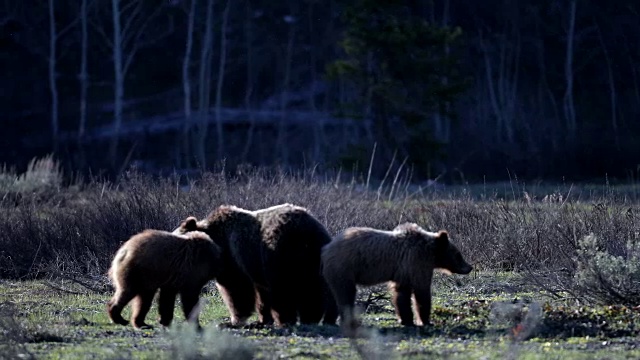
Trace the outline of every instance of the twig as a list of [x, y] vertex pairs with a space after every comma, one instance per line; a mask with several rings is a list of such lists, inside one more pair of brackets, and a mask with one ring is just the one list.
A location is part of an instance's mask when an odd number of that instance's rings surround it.
[[51, 281], [49, 280], [47, 280], [44, 284], [51, 288], [59, 291], [62, 292], [75, 295], [84, 295], [84, 293], [79, 292], [67, 289], [62, 288], [62, 287], [57, 285]]
[[369, 188], [370, 179], [372, 170], [373, 163], [377, 146], [377, 142], [375, 142], [374, 145], [370, 161], [367, 177], [365, 189], [368, 190]]
[[397, 150], [395, 150], [391, 162], [386, 172], [384, 177], [379, 186], [377, 192], [377, 200], [379, 200], [381, 194], [382, 188], [386, 179], [390, 172], [392, 167], [395, 160], [396, 154], [397, 154]]
[[408, 156], [406, 156], [401, 164], [398, 169], [394, 178], [389, 194], [388, 200], [391, 201], [396, 184], [399, 176], [401, 172], [403, 167], [408, 159]]

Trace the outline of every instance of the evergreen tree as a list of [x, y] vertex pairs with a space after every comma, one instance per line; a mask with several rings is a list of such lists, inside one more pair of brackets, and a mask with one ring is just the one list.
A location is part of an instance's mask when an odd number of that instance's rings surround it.
[[464, 90], [466, 83], [457, 72], [457, 62], [450, 49], [455, 45], [461, 34], [460, 28], [440, 27], [429, 23], [404, 1], [394, 0], [359, 0], [346, 6], [343, 16], [346, 30], [340, 45], [345, 57], [330, 64], [327, 71], [330, 78], [340, 78], [349, 81], [359, 94], [353, 103], [341, 104], [343, 109], [351, 109], [345, 114], [354, 117], [366, 117], [372, 121], [372, 135], [387, 158], [395, 151], [403, 157], [407, 157], [420, 173], [424, 173], [430, 162], [441, 156], [442, 139], [436, 139], [432, 131], [434, 115], [450, 121], [454, 118], [447, 105]]

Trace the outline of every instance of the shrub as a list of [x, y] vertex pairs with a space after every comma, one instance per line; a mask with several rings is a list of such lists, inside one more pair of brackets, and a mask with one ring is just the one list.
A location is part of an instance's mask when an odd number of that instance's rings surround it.
[[54, 197], [40, 198], [32, 194], [25, 195], [18, 203], [6, 200], [0, 203], [0, 278], [30, 278], [46, 275], [47, 269], [54, 265], [60, 270], [60, 264], [73, 273], [104, 274], [117, 247], [132, 235], [147, 228], [171, 230], [190, 214], [202, 218], [220, 204], [231, 204], [250, 209], [258, 209], [285, 202], [295, 203], [308, 208], [333, 233], [353, 224], [386, 228], [393, 227], [398, 219], [396, 209], [375, 200], [374, 194], [354, 191], [354, 186], [329, 182], [304, 174], [269, 173], [255, 170], [237, 176], [215, 173], [207, 173], [183, 186], [179, 177], [158, 178], [134, 172], [129, 173], [116, 183], [94, 181], [85, 185], [77, 192], [63, 187]]
[[33, 158], [29, 163], [25, 172], [17, 176], [14, 171], [8, 170], [5, 165], [0, 174], [0, 191], [5, 194], [45, 193], [59, 189], [63, 180], [63, 176], [59, 162], [53, 159], [53, 155], [48, 155], [41, 158]]
[[[508, 201], [491, 196], [477, 201], [470, 193], [439, 190], [417, 192], [395, 186], [394, 196], [389, 196], [393, 183], [379, 190], [373, 185], [369, 191], [364, 180], [345, 182], [317, 174], [314, 170], [291, 173], [261, 168], [243, 168], [235, 173], [205, 173], [189, 180], [179, 176], [155, 177], [135, 172], [128, 172], [116, 182], [94, 180], [72, 187], [61, 187], [46, 197], [34, 192], [22, 194], [19, 200], [0, 198], [0, 278], [32, 278], [61, 273], [77, 280], [77, 274], [91, 275], [92, 281], [104, 276], [115, 250], [132, 235], [147, 228], [171, 230], [190, 214], [201, 219], [220, 204], [230, 204], [250, 209], [259, 209], [286, 202], [293, 203], [306, 207], [326, 226], [330, 234], [335, 234], [350, 226], [368, 226], [380, 229], [393, 229], [399, 222], [413, 221], [430, 230], [447, 229], [465, 256], [478, 270], [498, 269], [502, 266], [515, 271], [525, 271], [529, 280], [552, 292], [574, 292], [574, 275], [578, 268], [578, 239], [592, 233], [598, 238], [603, 251], [630, 260], [625, 239], [635, 238], [640, 231], [640, 222], [635, 218], [640, 211], [637, 205], [618, 201], [612, 196], [600, 199], [597, 204], [576, 201], [542, 202], [525, 198]], [[32, 175], [23, 178], [56, 179], [53, 162], [33, 162], [31, 173], [48, 173], [32, 169], [50, 169], [50, 175], [40, 177]], [[57, 180], [47, 180], [42, 183], [59, 184]]]
[[640, 242], [636, 239], [628, 240], [620, 255], [613, 254], [603, 249], [596, 236], [591, 234], [579, 240], [578, 256], [577, 260], [578, 268], [574, 278], [576, 289], [586, 299], [610, 305], [617, 304], [636, 306], [640, 303]]

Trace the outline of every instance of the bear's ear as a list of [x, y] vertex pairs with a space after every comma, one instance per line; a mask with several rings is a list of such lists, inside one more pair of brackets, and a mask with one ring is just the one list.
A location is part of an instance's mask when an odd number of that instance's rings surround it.
[[446, 248], [448, 246], [449, 242], [448, 232], [445, 230], [440, 230], [437, 235], [435, 239], [436, 247], [442, 249]]
[[197, 229], [197, 220], [195, 217], [191, 216], [189, 216], [185, 221], [184, 219], [182, 226], [185, 230], [190, 231], [198, 230]]

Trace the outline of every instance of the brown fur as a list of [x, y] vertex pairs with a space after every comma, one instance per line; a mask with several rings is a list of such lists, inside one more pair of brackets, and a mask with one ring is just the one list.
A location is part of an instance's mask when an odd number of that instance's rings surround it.
[[356, 285], [368, 286], [388, 282], [398, 319], [403, 326], [414, 326], [414, 314], [411, 308], [412, 298], [415, 304], [415, 312], [421, 325], [429, 324], [431, 305], [431, 282], [434, 269], [441, 268], [457, 274], [467, 274], [473, 269], [462, 257], [458, 249], [450, 242], [446, 230], [435, 233], [426, 231], [414, 223], [405, 223], [398, 226], [392, 231], [386, 231], [361, 227], [347, 228], [328, 245], [324, 247], [322, 254], [323, 272], [340, 310], [344, 331], [353, 331], [358, 323], [354, 313], [354, 307], [356, 292]]
[[115, 294], [107, 305], [107, 312], [112, 322], [126, 326], [129, 322], [121, 316], [122, 309], [133, 299], [131, 320], [135, 328], [150, 328], [145, 322], [145, 318], [151, 306], [156, 291], [160, 288], [159, 303], [160, 325], [169, 326], [173, 318], [176, 295], [180, 294], [185, 318], [198, 324], [198, 314], [192, 311], [198, 302], [201, 289], [210, 280], [215, 278], [219, 270], [221, 249], [203, 232], [191, 232], [185, 235], [179, 235], [164, 231], [148, 229], [133, 236], [121, 246], [115, 255], [108, 273], [110, 279], [115, 288]]
[[255, 211], [251, 211], [228, 205], [219, 206], [206, 219], [199, 221], [193, 217], [188, 218], [173, 232], [182, 233], [197, 230], [206, 232], [222, 249], [222, 271], [215, 281], [229, 310], [232, 325], [243, 325], [254, 311], [258, 312], [259, 322], [263, 324], [275, 323], [279, 326], [295, 324], [299, 319], [301, 323], [318, 323], [324, 315], [324, 323], [336, 323], [337, 311], [331, 294], [322, 278], [320, 267], [320, 249], [332, 239], [324, 227], [304, 208], [289, 204], [283, 204]]

